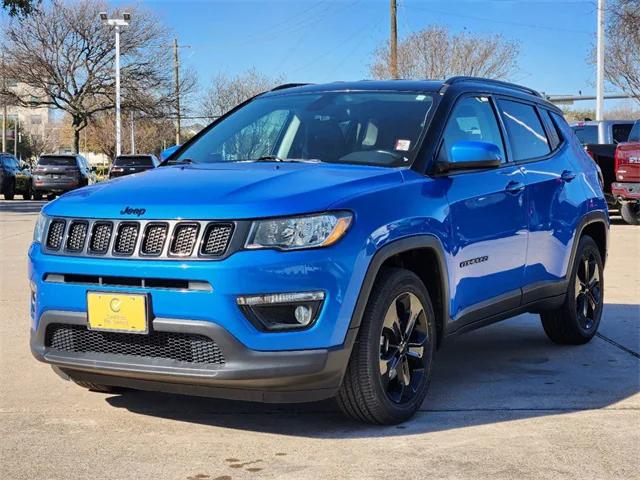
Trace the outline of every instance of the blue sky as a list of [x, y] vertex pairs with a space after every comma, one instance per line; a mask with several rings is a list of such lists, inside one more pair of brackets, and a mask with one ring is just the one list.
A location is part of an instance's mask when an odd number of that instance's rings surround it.
[[[148, 0], [140, 3], [158, 14], [164, 23], [178, 36], [180, 43], [192, 46], [181, 51], [185, 63], [197, 70], [202, 85], [206, 85], [215, 74], [223, 72], [233, 75], [253, 67], [272, 76], [282, 76], [289, 82], [316, 82], [368, 78], [371, 53], [389, 37], [389, 0], [280, 0], [276, 1], [172, 0]], [[401, 38], [432, 23], [445, 25], [455, 32], [465, 30], [480, 34], [501, 34], [507, 39], [519, 41], [521, 46], [520, 72], [512, 79], [549, 93], [564, 94], [590, 93], [594, 91], [594, 68], [587, 63], [587, 57], [595, 40], [596, 14], [595, 0], [549, 1], [515, 0], [399, 0], [398, 25]]]

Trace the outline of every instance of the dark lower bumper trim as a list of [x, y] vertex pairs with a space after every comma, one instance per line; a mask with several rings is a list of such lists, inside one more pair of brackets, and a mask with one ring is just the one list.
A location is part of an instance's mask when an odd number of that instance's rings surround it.
[[333, 396], [339, 388], [357, 332], [351, 329], [343, 345], [337, 348], [289, 351], [256, 351], [246, 347], [219, 325], [210, 322], [157, 318], [153, 320], [153, 329], [157, 331], [190, 333], [204, 335], [213, 339], [220, 347], [226, 359], [225, 366], [204, 368], [167, 359], [139, 358], [116, 355], [62, 352], [46, 348], [44, 341], [47, 326], [52, 323], [87, 325], [86, 314], [82, 312], [47, 311], [41, 317], [37, 331], [32, 331], [31, 348], [33, 355], [39, 360], [56, 366], [66, 374], [77, 379], [110, 385], [176, 393], [270, 402], [299, 402], [316, 400]]

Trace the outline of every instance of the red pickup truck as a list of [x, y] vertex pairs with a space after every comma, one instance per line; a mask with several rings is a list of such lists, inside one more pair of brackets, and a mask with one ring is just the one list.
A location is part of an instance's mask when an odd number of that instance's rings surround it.
[[637, 120], [629, 136], [628, 142], [619, 144], [616, 149], [615, 154], [615, 171], [616, 181], [611, 184], [612, 195], [620, 201], [620, 212], [624, 221], [633, 225], [640, 225], [640, 120]]

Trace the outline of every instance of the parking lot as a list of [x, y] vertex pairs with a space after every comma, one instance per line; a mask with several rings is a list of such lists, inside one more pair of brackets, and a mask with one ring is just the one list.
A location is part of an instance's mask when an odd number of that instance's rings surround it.
[[599, 334], [588, 346], [560, 347], [548, 342], [537, 316], [529, 314], [470, 333], [451, 342], [439, 353], [429, 396], [415, 419], [393, 427], [365, 427], [343, 419], [330, 402], [299, 406], [255, 404], [130, 391], [115, 395], [89, 392], [57, 377], [48, 366], [34, 361], [29, 351], [28, 287], [26, 254], [40, 202], [0, 201], [0, 362], [0, 443], [2, 479], [166, 479], [187, 480], [397, 478], [550, 478], [639, 478], [640, 435], [640, 228], [629, 226], [614, 217], [605, 280], [606, 306]]

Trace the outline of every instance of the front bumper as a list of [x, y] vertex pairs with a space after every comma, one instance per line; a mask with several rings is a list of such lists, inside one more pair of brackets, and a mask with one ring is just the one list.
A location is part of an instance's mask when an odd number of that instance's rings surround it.
[[636, 200], [640, 199], [640, 183], [625, 183], [615, 182], [611, 184], [612, 194], [616, 197], [622, 200]]
[[224, 365], [196, 366], [175, 360], [99, 353], [78, 353], [47, 348], [45, 339], [48, 326], [52, 324], [87, 325], [86, 314], [77, 312], [49, 311], [41, 315], [37, 329], [31, 331], [31, 351], [36, 359], [51, 364], [68, 377], [107, 385], [127, 387], [146, 390], [233, 399], [269, 402], [306, 402], [328, 398], [335, 395], [340, 385], [356, 335], [356, 329], [350, 330], [342, 346], [322, 349], [272, 352], [251, 350], [243, 345], [223, 328], [210, 322], [156, 318], [152, 321], [153, 331], [198, 334], [214, 339], [226, 358]]

